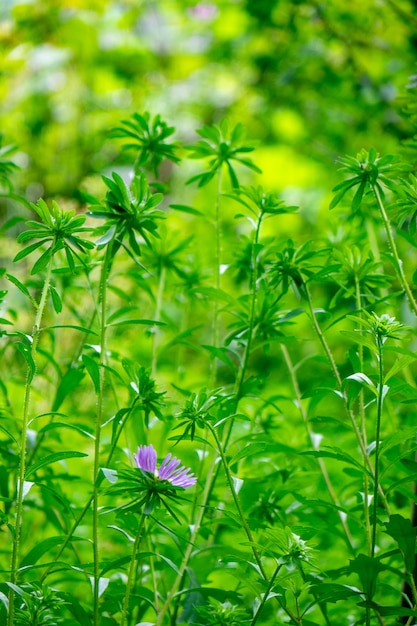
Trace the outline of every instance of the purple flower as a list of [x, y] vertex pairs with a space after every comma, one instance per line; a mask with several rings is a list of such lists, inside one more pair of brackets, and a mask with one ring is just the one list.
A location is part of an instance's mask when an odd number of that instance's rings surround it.
[[156, 478], [169, 481], [173, 486], [177, 486], [185, 488], [189, 487], [195, 484], [197, 480], [191, 470], [181, 465], [181, 461], [169, 453], [164, 459], [159, 468], [156, 467], [157, 459], [156, 451], [151, 444], [146, 446], [139, 446], [137, 454], [134, 454], [134, 458], [137, 465], [141, 470], [148, 472], [153, 473]]

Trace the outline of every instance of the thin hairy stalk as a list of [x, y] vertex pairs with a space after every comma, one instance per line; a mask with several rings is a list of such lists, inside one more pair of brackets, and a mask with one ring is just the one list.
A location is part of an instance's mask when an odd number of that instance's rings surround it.
[[[252, 551], [254, 557], [259, 571], [265, 581], [269, 580], [268, 576], [263, 565], [259, 552], [255, 544], [253, 535], [245, 516], [238, 494], [234, 486], [233, 480], [227, 460], [224, 449], [217, 435], [216, 429], [209, 423], [208, 427], [213, 436], [225, 471], [228, 484], [231, 493], [242, 524], [243, 529], [251, 545]], [[291, 619], [298, 623], [297, 619], [288, 608], [281, 603], [279, 598], [277, 595], [277, 600], [280, 606]]]
[[382, 340], [379, 336], [377, 339], [378, 351], [378, 386], [377, 405], [376, 428], [375, 453], [374, 474], [373, 504], [372, 523], [371, 552], [372, 558], [375, 554], [376, 542], [377, 511], [378, 507], [378, 501], [379, 467], [380, 436], [382, 416], [382, 411], [384, 395], [383, 372], [383, 345]]
[[[166, 273], [166, 269], [162, 261], [159, 276], [158, 286], [156, 304], [154, 316], [154, 321], [160, 322], [163, 303], [163, 298], [165, 286]], [[157, 367], [157, 363], [158, 353], [157, 355], [159, 328], [156, 326], [153, 335], [152, 350], [151, 373], [154, 378], [156, 373]]]
[[259, 569], [264, 579], [267, 580], [267, 575], [265, 571], [258, 551], [254, 544], [254, 539], [243, 510], [237, 493], [233, 483], [233, 479], [230, 470], [223, 447], [217, 435], [216, 429], [209, 424], [209, 429], [214, 439], [222, 461], [229, 487], [245, 533], [248, 539], [252, 544], [252, 551]]
[[297, 617], [297, 623], [301, 626], [302, 626], [302, 612], [300, 606], [299, 599], [299, 595], [297, 594], [295, 594], [295, 602], [297, 614], [296, 619]]
[[246, 373], [248, 362], [250, 356], [252, 344], [257, 296], [258, 269], [257, 258], [257, 250], [259, 242], [260, 230], [264, 214], [262, 211], [259, 215], [256, 228], [254, 240], [252, 244], [251, 259], [251, 273], [250, 280], [251, 292], [249, 320], [247, 338], [242, 363], [239, 374], [236, 380], [235, 391], [237, 402], [239, 402]]
[[[366, 538], [368, 555], [371, 555], [371, 528], [369, 512], [369, 482], [368, 475], [364, 473], [364, 511]], [[361, 430], [365, 448], [367, 448], [367, 437], [365, 413], [364, 396], [363, 389], [361, 389], [359, 395], [359, 411]], [[360, 284], [357, 273], [355, 276], [355, 298], [356, 310], [360, 312], [362, 308], [362, 301], [360, 289]], [[360, 371], [363, 372], [364, 368], [363, 345], [358, 343], [358, 355], [360, 366]], [[362, 314], [358, 313], [359, 317]], [[366, 462], [365, 457], [364, 460]]]
[[[143, 529], [145, 522], [146, 516], [144, 512], [142, 512], [139, 522], [137, 531], [133, 547], [131, 560], [129, 566], [127, 582], [120, 623], [120, 626], [124, 626], [128, 612], [130, 595], [135, 578], [137, 554], [142, 536]], [[144, 505], [144, 511], [146, 507], [146, 502]]]
[[[338, 390], [342, 396], [346, 412], [349, 417], [351, 423], [361, 450], [362, 456], [368, 468], [373, 476], [374, 472], [374, 468], [371, 462], [361, 433], [358, 427], [353, 411], [349, 408], [347, 398], [345, 393], [342, 389], [342, 380], [337, 366], [332, 353], [328, 345], [317, 319], [313, 306], [310, 292], [306, 283], [304, 283], [308, 306], [312, 322], [317, 335], [331, 366], [331, 368], [335, 377], [339, 388]], [[386, 510], [389, 515], [389, 505], [381, 486], [378, 486], [380, 497]]]
[[[417, 610], [417, 589], [416, 584], [413, 573], [409, 573], [409, 582], [413, 598], [414, 606], [413, 605], [413, 610]], [[411, 616], [410, 616], [406, 622], [406, 626], [410, 626], [415, 620], [415, 617]]]
[[252, 619], [250, 626], [254, 626], [258, 620], [265, 604], [273, 587], [276, 578], [283, 564], [278, 564], [274, 571], [274, 572], [270, 579], [266, 590], [263, 595], [262, 599]]
[[[19, 561], [23, 519], [23, 508], [25, 477], [27, 464], [26, 462], [27, 450], [27, 436], [29, 417], [29, 412], [33, 378], [36, 371], [36, 355], [39, 338], [41, 331], [40, 327], [47, 300], [50, 287], [53, 259], [52, 253], [46, 269], [46, 274], [39, 304], [37, 308], [32, 334], [30, 353], [29, 357], [33, 365], [28, 365], [26, 379], [23, 402], [22, 429], [21, 428], [20, 449], [19, 468], [17, 489], [16, 510], [14, 529], [14, 539], [12, 549], [10, 583], [16, 584]], [[14, 600], [15, 592], [11, 587], [9, 593], [9, 603], [8, 626], [13, 626], [14, 622]]]
[[[260, 212], [257, 223], [254, 240], [252, 245], [251, 258], [251, 272], [250, 281], [251, 293], [250, 308], [247, 339], [243, 357], [239, 373], [236, 379], [234, 391], [235, 399], [235, 403], [234, 412], [236, 412], [242, 395], [242, 390], [247, 370], [248, 363], [251, 352], [254, 328], [257, 297], [258, 267], [256, 251], [258, 247], [260, 235], [260, 231], [264, 213]], [[225, 430], [225, 434], [223, 444], [225, 451], [229, 443], [233, 428], [234, 423], [234, 419], [231, 419], [228, 424]]]
[[[222, 247], [221, 228], [221, 203], [220, 203], [222, 179], [222, 168], [219, 168], [217, 175], [217, 189], [215, 207], [215, 289], [220, 289]], [[217, 348], [218, 342], [218, 335], [219, 331], [218, 326], [218, 319], [219, 311], [218, 300], [216, 296], [213, 305], [212, 336], [212, 345]], [[211, 362], [208, 388], [214, 388], [216, 383], [217, 369], [217, 361], [214, 357]]]
[[[374, 471], [373, 503], [372, 516], [371, 556], [375, 557], [376, 543], [377, 513], [378, 506], [379, 466], [380, 433], [381, 425], [383, 400], [384, 396], [383, 373], [383, 342], [381, 337], [377, 335], [378, 359], [378, 386], [377, 405], [376, 428], [375, 454]], [[371, 607], [367, 604], [365, 613], [366, 626], [371, 625]]]
[[[311, 429], [306, 410], [303, 404], [301, 394], [295, 369], [292, 362], [290, 355], [285, 345], [281, 344], [281, 348], [290, 376], [296, 399], [296, 405], [302, 417], [309, 439], [314, 450], [316, 448], [314, 438], [314, 434]], [[323, 459], [319, 457], [317, 461], [331, 499], [338, 511], [339, 517], [346, 537], [347, 543], [352, 552], [354, 554], [352, 537], [344, 514], [340, 509], [341, 508], [332, 483], [325, 463]]]
[[402, 260], [399, 256], [395, 241], [393, 235], [389, 219], [382, 201], [379, 190], [376, 185], [372, 185], [372, 189], [378, 205], [384, 225], [391, 251], [395, 261], [395, 266], [397, 270], [398, 276], [402, 286], [408, 298], [410, 306], [415, 314], [417, 315], [417, 303], [412, 292], [404, 272]]
[[100, 311], [100, 350], [99, 373], [99, 386], [97, 402], [94, 448], [93, 487], [92, 501], [93, 507], [93, 531], [92, 535], [93, 551], [93, 622], [94, 626], [98, 626], [100, 622], [99, 601], [99, 572], [100, 568], [99, 549], [99, 519], [98, 508], [99, 486], [100, 455], [101, 433], [103, 415], [104, 399], [105, 366], [106, 362], [106, 325], [107, 303], [107, 285], [112, 261], [113, 249], [113, 239], [107, 246], [101, 273], [99, 293]]
[[[342, 387], [342, 379], [332, 353], [324, 335], [318, 322], [316, 314], [313, 307], [312, 299], [310, 291], [308, 286], [304, 281], [305, 292], [307, 297], [307, 301], [311, 319], [317, 336], [321, 344], [331, 366], [334, 376], [336, 379], [339, 389], [343, 388]], [[358, 430], [358, 435], [360, 438], [360, 434]]]
[[[411, 590], [412, 595], [414, 604], [413, 606], [413, 610], [417, 610], [417, 591], [416, 582], [415, 582], [413, 573], [410, 573], [408, 579], [409, 577], [409, 583]], [[406, 622], [406, 626], [410, 626], [414, 621], [415, 624], [415, 617], [411, 616], [410, 616]]]
[[[156, 611], [160, 610], [159, 609], [159, 599], [158, 594], [156, 574], [155, 567], [155, 557], [151, 554], [149, 557], [149, 563], [151, 574], [153, 592]], [[154, 551], [151, 542], [151, 538], [148, 534], [147, 538], [148, 546], [148, 551], [151, 553]]]

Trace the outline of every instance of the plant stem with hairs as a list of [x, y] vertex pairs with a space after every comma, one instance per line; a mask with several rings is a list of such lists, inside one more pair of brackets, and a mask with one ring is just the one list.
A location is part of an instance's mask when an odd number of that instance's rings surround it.
[[[156, 322], [160, 322], [163, 303], [163, 298], [165, 286], [166, 273], [166, 269], [162, 258], [159, 269], [159, 277], [155, 311], [154, 315], [154, 319]], [[157, 368], [157, 362], [158, 354], [157, 355], [159, 328], [156, 325], [153, 336], [152, 349], [152, 355], [151, 370], [152, 376], [155, 376]]]
[[[313, 449], [315, 449], [314, 433], [312, 432], [306, 411], [302, 402], [302, 398], [295, 370], [289, 353], [285, 345], [281, 344], [281, 349], [289, 372], [296, 398], [296, 405], [298, 408], [306, 428], [308, 436], [312, 445]], [[342, 511], [339, 510], [340, 506], [324, 461], [322, 458], [318, 457], [317, 461], [327, 488], [328, 492], [333, 503], [338, 510], [339, 516], [346, 538], [347, 543], [351, 551], [354, 552], [353, 547], [352, 537], [347, 524], [346, 518]]]
[[[220, 455], [222, 463], [226, 476], [229, 488], [231, 493], [244, 531], [251, 546], [252, 552], [256, 562], [256, 564], [261, 575], [265, 581], [269, 581], [269, 578], [264, 567], [258, 550], [256, 546], [252, 532], [247, 521], [237, 492], [235, 488], [233, 480], [223, 446], [217, 435], [216, 429], [209, 423], [208, 427], [215, 441], [217, 449]], [[295, 615], [284, 605], [280, 601], [279, 597], [277, 595], [277, 600], [280, 606], [289, 617], [296, 623], [299, 623]]]
[[[124, 626], [126, 621], [129, 607], [129, 601], [132, 588], [135, 578], [135, 574], [137, 566], [137, 555], [142, 537], [144, 524], [145, 524], [146, 516], [144, 512], [142, 512], [141, 516], [139, 520], [138, 528], [134, 542], [128, 573], [126, 588], [122, 610], [120, 626]], [[143, 506], [143, 511], [146, 509], [146, 502]]]
[[[217, 173], [217, 189], [215, 205], [215, 269], [215, 286], [216, 290], [220, 289], [222, 247], [221, 240], [221, 201], [220, 203], [222, 180], [222, 168], [220, 167]], [[218, 321], [219, 309], [217, 296], [213, 304], [212, 335], [212, 344], [216, 349], [218, 345], [218, 333], [219, 335]], [[217, 369], [216, 358], [213, 358], [211, 364], [209, 380], [209, 388], [214, 388], [216, 384]]]
[[252, 619], [250, 626], [255, 626], [266, 602], [272, 589], [277, 576], [283, 564], [278, 564], [275, 569], [270, 579], [266, 590], [263, 595], [262, 599]]
[[[369, 480], [368, 475], [364, 472], [364, 504], [363, 508], [364, 512], [368, 555], [371, 555], [371, 529], [369, 511]], [[365, 447], [367, 449], [367, 438], [365, 414], [364, 397], [363, 389], [361, 389], [359, 395], [359, 411], [362, 436]], [[362, 302], [359, 279], [357, 274], [355, 272], [355, 302], [357, 311], [362, 310]], [[360, 367], [360, 371], [363, 372], [364, 359], [363, 356], [363, 348], [362, 344], [358, 344], [358, 355]]]
[[384, 395], [383, 364], [383, 342], [381, 337], [377, 334], [378, 362], [378, 384], [377, 407], [375, 446], [374, 478], [373, 501], [372, 526], [371, 549], [371, 556], [374, 558], [376, 546], [376, 533], [377, 521], [378, 499], [379, 469], [380, 436]]
[[[31, 340], [30, 352], [28, 356], [28, 362], [26, 380], [23, 401], [23, 410], [20, 445], [19, 471], [17, 485], [16, 511], [14, 529], [14, 537], [11, 560], [10, 571], [10, 581], [14, 586], [17, 581], [17, 572], [19, 564], [23, 517], [23, 503], [25, 492], [25, 484], [28, 424], [29, 420], [29, 412], [33, 378], [36, 373], [36, 359], [37, 347], [41, 331], [41, 323], [47, 300], [50, 288], [53, 259], [52, 253], [46, 269], [46, 273], [40, 300], [38, 305], [33, 328]], [[10, 587], [9, 594], [9, 603], [8, 626], [14, 626], [14, 601], [15, 593], [12, 587]]]
[[376, 185], [372, 185], [372, 189], [378, 205], [389, 243], [393, 257], [395, 261], [395, 265], [399, 279], [408, 299], [411, 308], [417, 316], [417, 303], [412, 292], [404, 272], [402, 260], [399, 256], [395, 241], [393, 235], [389, 219], [383, 203], [379, 189]]
[[[308, 307], [311, 319], [318, 338], [329, 361], [332, 370], [337, 382], [338, 390], [342, 396], [346, 412], [349, 418], [355, 433], [365, 463], [369, 470], [374, 474], [374, 468], [372, 465], [361, 433], [356, 422], [353, 412], [348, 406], [346, 394], [343, 391], [343, 385], [340, 373], [328, 344], [318, 322], [316, 314], [314, 310], [310, 291], [306, 282], [304, 284]], [[376, 483], [383, 503], [386, 510], [389, 515], [389, 505], [381, 486]]]
[[93, 493], [92, 497], [93, 511], [93, 534], [92, 538], [93, 548], [93, 622], [94, 626], [98, 626], [100, 622], [99, 601], [99, 572], [100, 568], [99, 549], [99, 533], [98, 508], [99, 486], [100, 456], [101, 432], [103, 415], [104, 397], [105, 368], [106, 360], [106, 326], [107, 304], [107, 286], [112, 260], [113, 240], [111, 240], [107, 246], [101, 271], [99, 292], [100, 312], [100, 351], [99, 374], [99, 385], [97, 403], [94, 449], [93, 484]]

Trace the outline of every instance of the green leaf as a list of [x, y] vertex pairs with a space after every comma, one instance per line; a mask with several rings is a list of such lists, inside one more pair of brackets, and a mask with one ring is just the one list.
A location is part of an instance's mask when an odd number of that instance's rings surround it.
[[385, 437], [381, 443], [380, 448], [380, 454], [384, 454], [388, 451], [394, 447], [398, 445], [402, 446], [408, 441], [415, 441], [416, 435], [416, 431], [415, 427], [403, 427], [395, 432]]
[[414, 476], [414, 480], [417, 481], [417, 462], [410, 459], [402, 458], [404, 459], [400, 459], [401, 462], [404, 467]]
[[77, 325], [66, 324], [64, 325], [53, 325], [44, 327], [45, 331], [46, 329], [65, 328], [69, 328], [77, 330], [81, 332], [98, 336], [98, 333], [89, 328], [82, 327]]
[[353, 374], [346, 377], [344, 383], [345, 387], [345, 381], [352, 380], [364, 386], [369, 390], [376, 396], [378, 396], [378, 392], [377, 388], [371, 379], [365, 374], [361, 372], [358, 372]]
[[387, 534], [389, 534], [396, 542], [403, 556], [406, 570], [410, 575], [415, 571], [415, 556], [416, 546], [417, 528], [412, 526], [410, 519], [402, 517], [400, 514], [394, 514], [389, 517], [389, 522], [385, 524]]
[[417, 359], [417, 355], [413, 354], [405, 355], [395, 361], [395, 362], [386, 375], [385, 374], [384, 383], [385, 383], [392, 377], [396, 375], [400, 371], [409, 365], [415, 360]]
[[29, 466], [26, 471], [25, 475], [26, 479], [31, 475], [40, 469], [45, 466], [65, 459], [72, 458], [80, 458], [88, 456], [88, 454], [76, 451], [61, 451], [59, 452], [50, 454]]
[[235, 363], [231, 360], [230, 356], [237, 357], [232, 351], [226, 348], [222, 347], [218, 347], [207, 345], [202, 345], [203, 348], [209, 352], [212, 356], [217, 358], [227, 365], [235, 372], [237, 371], [237, 367]]
[[93, 440], [95, 439], [94, 435], [86, 429], [79, 426], [75, 424], [57, 422], [53, 422], [46, 425], [39, 429], [39, 433], [48, 432], [58, 429], [69, 429], [74, 431], [80, 434]]
[[178, 204], [170, 204], [170, 207], [178, 211], [179, 211], [190, 214], [199, 216], [203, 216], [204, 214], [196, 209], [192, 207], [186, 205]]
[[50, 285], [50, 290], [53, 304], [55, 312], [59, 314], [62, 310], [62, 301], [60, 296], [58, 292], [54, 286]]
[[36, 304], [29, 291], [25, 285], [18, 279], [14, 276], [10, 274], [6, 274], [6, 278], [16, 286], [20, 291], [32, 301], [32, 303]]
[[245, 447], [237, 453], [230, 459], [229, 463], [230, 467], [242, 459], [245, 459], [258, 454], [264, 452], [266, 447], [266, 443], [256, 442], [245, 445]]
[[367, 185], [367, 181], [363, 180], [359, 186], [352, 200], [352, 205], [351, 203], [352, 211], [354, 212], [358, 211], [361, 205], [363, 196]]
[[56, 391], [56, 392], [52, 407], [52, 411], [57, 411], [62, 404], [66, 397], [72, 393], [77, 387], [85, 375], [81, 368], [74, 367], [70, 367], [61, 379]]
[[29, 385], [32, 381], [36, 372], [36, 365], [31, 352], [31, 346], [21, 341], [18, 341], [13, 344], [16, 349], [20, 352], [24, 358], [27, 365], [28, 371], [28, 376], [27, 381]]
[[87, 355], [83, 355], [82, 360], [93, 383], [95, 391], [98, 396], [100, 392], [100, 370], [97, 361], [93, 359]]
[[342, 330], [339, 332], [344, 336], [348, 338], [357, 344], [362, 345], [370, 349], [374, 353], [378, 352], [376, 346], [369, 335], [368, 336], [364, 335], [359, 332], [355, 332]]
[[354, 458], [349, 454], [336, 447], [332, 448], [325, 448], [318, 450], [309, 450], [301, 452], [299, 454], [313, 456], [317, 458], [331, 458], [353, 466], [360, 470], [363, 474], [367, 470]]
[[[391, 616], [398, 617], [417, 616], [417, 610], [409, 608], [397, 606], [385, 606], [378, 604], [374, 602], [358, 602], [358, 606], [368, 606], [382, 616]], [[395, 623], [399, 623], [396, 619]]]
[[44, 245], [45, 241], [41, 240], [27, 247], [22, 250], [14, 257], [13, 262], [16, 262], [20, 260], [30, 254], [41, 246]]
[[193, 288], [192, 293], [197, 295], [201, 295], [205, 296], [211, 300], [221, 301], [229, 303], [235, 303], [235, 299], [229, 294], [223, 290], [212, 287], [198, 287], [194, 289]]
[[45, 270], [49, 263], [53, 253], [52, 251], [52, 247], [50, 247], [43, 253], [35, 263], [31, 271], [31, 275], [35, 275], [40, 273]]
[[380, 572], [387, 568], [378, 560], [369, 556], [360, 553], [356, 558], [350, 561], [348, 571], [356, 573], [360, 578], [362, 585], [362, 589], [368, 601], [370, 601], [374, 595], [376, 590], [377, 577]]
[[108, 468], [101, 467], [100, 469], [107, 481], [111, 483], [111, 484], [115, 484], [117, 482], [118, 478], [118, 474], [116, 470]]
[[76, 624], [82, 626], [91, 626], [91, 618], [90, 616], [81, 605], [76, 597], [71, 594], [67, 592], [60, 591], [59, 595], [65, 603], [68, 609], [76, 621]]
[[104, 235], [103, 235], [95, 242], [96, 246], [103, 246], [110, 242], [114, 237], [116, 232], [117, 226], [115, 225], [111, 225]]
[[130, 325], [135, 325], [164, 326], [167, 324], [164, 322], [154, 320], [142, 319], [130, 319], [132, 320], [127, 320], [115, 322], [109, 324], [107, 325], [113, 327], [117, 326]]
[[[67, 540], [67, 536], [53, 536], [45, 539], [36, 544], [23, 558], [20, 565], [20, 569], [25, 569], [34, 564], [45, 554], [46, 554], [52, 549], [60, 545]], [[78, 541], [89, 541], [83, 538], [72, 536], [70, 540], [71, 542]]]

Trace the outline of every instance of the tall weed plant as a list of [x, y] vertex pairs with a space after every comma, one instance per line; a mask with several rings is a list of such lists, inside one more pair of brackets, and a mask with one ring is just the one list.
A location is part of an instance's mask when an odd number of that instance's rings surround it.
[[194, 145], [182, 146], [164, 119], [145, 113], [121, 122], [111, 134], [129, 165], [103, 177], [99, 193], [78, 189], [76, 204], [54, 198], [28, 203], [13, 188], [13, 147], [0, 150], [2, 198], [19, 211], [1, 226], [4, 258], [1, 320], [0, 491], [2, 532], [0, 602], [1, 625], [159, 626], [178, 625], [412, 625], [417, 623], [415, 484], [417, 480], [416, 441], [416, 247], [417, 185], [413, 166], [399, 156], [381, 155], [373, 148], [340, 159], [340, 183], [335, 187], [326, 229], [296, 241], [288, 238], [287, 222], [304, 219], [297, 209], [264, 188], [254, 152], [242, 125], [203, 126]]

